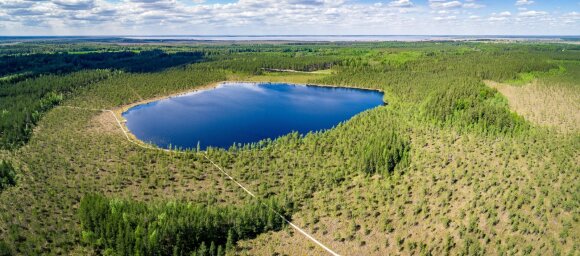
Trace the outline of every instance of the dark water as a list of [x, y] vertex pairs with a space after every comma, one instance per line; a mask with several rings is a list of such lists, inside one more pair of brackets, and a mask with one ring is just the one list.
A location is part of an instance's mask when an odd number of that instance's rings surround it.
[[224, 83], [213, 89], [195, 92], [134, 107], [123, 114], [132, 133], [142, 141], [150, 142], [162, 147], [196, 148], [199, 140], [202, 150], [209, 146], [226, 148], [236, 143], [246, 143], [255, 142], [268, 138], [274, 139], [294, 131], [304, 134], [313, 131], [329, 129], [363, 111], [383, 104], [383, 93], [376, 91], [342, 88], [332, 88], [286, 84], [254, 83], [239, 83]]

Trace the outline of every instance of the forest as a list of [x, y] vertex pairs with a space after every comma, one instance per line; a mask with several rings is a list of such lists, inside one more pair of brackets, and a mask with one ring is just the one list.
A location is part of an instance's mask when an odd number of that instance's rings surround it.
[[260, 201], [254, 200], [244, 203], [242, 207], [222, 206], [216, 206], [176, 202], [170, 202], [160, 205], [147, 205], [142, 203], [111, 200], [99, 195], [86, 195], [81, 201], [79, 211], [83, 240], [99, 249], [105, 248], [104, 254], [135, 255], [224, 255], [227, 251], [231, 252], [237, 240], [252, 238], [260, 233], [272, 230], [278, 230], [287, 223], [276, 214], [279, 213], [286, 217], [290, 214], [286, 204], [275, 198]]
[[[580, 251], [580, 81], [580, 46], [576, 44], [528, 42], [393, 42], [185, 44], [91, 42], [50, 40], [0, 46], [0, 255], [325, 255], [325, 251], [285, 222], [289, 220], [341, 255], [577, 255]], [[222, 81], [281, 82], [356, 87], [383, 91], [386, 104], [359, 114], [331, 129], [303, 134], [296, 133], [228, 148], [162, 150], [127, 138], [115, 120], [126, 107], [152, 99], [203, 88]], [[256, 196], [249, 195], [221, 171], [226, 172]]]

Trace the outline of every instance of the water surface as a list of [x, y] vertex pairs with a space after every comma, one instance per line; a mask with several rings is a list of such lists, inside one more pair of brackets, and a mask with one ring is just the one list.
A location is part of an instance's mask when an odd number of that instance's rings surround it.
[[202, 150], [209, 146], [226, 148], [236, 143], [250, 143], [269, 138], [273, 139], [294, 131], [304, 134], [313, 131], [328, 129], [363, 111], [383, 104], [383, 92], [345, 88], [338, 88], [285, 84], [281, 83], [244, 83], [233, 82], [221, 84], [216, 88], [194, 92], [141, 105], [134, 107], [122, 114], [127, 121], [127, 127], [140, 140], [156, 144], [161, 147], [197, 148], [198, 141]]

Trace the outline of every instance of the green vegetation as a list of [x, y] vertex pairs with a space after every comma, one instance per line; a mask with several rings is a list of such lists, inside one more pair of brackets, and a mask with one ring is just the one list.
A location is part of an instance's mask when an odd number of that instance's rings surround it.
[[565, 73], [566, 71], [565, 67], [563, 65], [559, 65], [558, 68], [553, 68], [547, 71], [532, 71], [528, 72], [520, 73], [517, 74], [517, 78], [513, 79], [507, 81], [507, 83], [518, 85], [523, 85], [528, 84], [541, 77], [552, 76], [557, 76], [557, 75]]
[[481, 82], [477, 83], [470, 83], [466, 81], [453, 86], [449, 85], [441, 86], [433, 91], [427, 98], [423, 106], [426, 116], [440, 123], [456, 123], [461, 127], [476, 127], [482, 132], [494, 133], [498, 132], [501, 133], [514, 132], [526, 128], [526, 122], [516, 114], [510, 112], [506, 107], [506, 103], [499, 94], [495, 90], [485, 86]]
[[15, 176], [15, 172], [14, 168], [10, 162], [2, 160], [0, 160], [0, 191], [1, 191], [10, 186], [14, 186], [16, 183]]
[[53, 75], [48, 75], [33, 79], [27, 80], [13, 84], [0, 85], [0, 117], [0, 147], [7, 148], [11, 148], [19, 146], [26, 142], [32, 134], [33, 129], [36, 124], [44, 113], [60, 103], [64, 99], [64, 95], [72, 93], [76, 89], [83, 87], [104, 79], [112, 75], [110, 71], [104, 70], [96, 70], [94, 71], [82, 71], [65, 76]]
[[131, 72], [150, 72], [159, 71], [171, 67], [197, 61], [203, 57], [203, 53], [194, 51], [190, 52], [181, 52], [173, 54], [169, 54], [161, 50], [157, 50], [141, 51], [137, 52], [133, 51], [93, 52], [68, 52], [60, 53], [56, 52], [25, 55], [21, 54], [13, 55], [0, 55], [0, 77], [12, 74], [26, 74], [7, 80], [9, 81], [20, 80], [41, 74], [64, 74], [87, 69], [116, 69]]
[[232, 251], [236, 240], [251, 238], [262, 232], [279, 229], [287, 223], [274, 212], [280, 213], [289, 218], [289, 213], [277, 199], [272, 198], [266, 201], [260, 201], [254, 200], [246, 202], [240, 207], [225, 206], [219, 207], [172, 202], [158, 205], [148, 205], [141, 203], [116, 200], [111, 200], [99, 195], [87, 195], [82, 200], [79, 208], [83, 240], [101, 250], [103, 254], [136, 255], [225, 255], [226, 251]]
[[424, 53], [415, 51], [403, 51], [405, 52], [391, 53], [385, 53], [385, 55], [381, 62], [381, 64], [385, 65], [396, 66], [400, 67], [404, 65], [409, 62], [418, 60], [422, 57]]
[[359, 163], [359, 170], [372, 174], [378, 173], [384, 175], [388, 175], [393, 172], [398, 165], [408, 159], [408, 155], [410, 144], [407, 138], [401, 138], [401, 135], [393, 131], [392, 132], [384, 131], [375, 135], [371, 135], [364, 145], [361, 147], [356, 149], [359, 155], [356, 159]]
[[[266, 210], [261, 203], [269, 204], [333, 250], [345, 255], [419, 254], [424, 255], [577, 255], [580, 247], [580, 195], [579, 134], [580, 46], [561, 44], [430, 43], [242, 44], [117, 45], [113, 44], [42, 42], [0, 46], [0, 56], [29, 57], [52, 54], [97, 56], [101, 53], [162, 50], [164, 54], [195, 53], [189, 60], [147, 71], [126, 69], [119, 65], [97, 66], [108, 69], [72, 70], [53, 75], [53, 71], [34, 71], [24, 79], [5, 79], [0, 86], [1, 159], [10, 159], [18, 168], [18, 182], [0, 195], [0, 249], [18, 255], [59, 254], [86, 255], [97, 254], [182, 254], [197, 253], [267, 255], [277, 254], [321, 255], [319, 248]], [[294, 133], [275, 139], [203, 152], [188, 151], [180, 153], [146, 149], [127, 141], [110, 112], [58, 107], [63, 105], [95, 109], [118, 109], [125, 105], [206, 86], [224, 80], [295, 82], [357, 87], [384, 90], [386, 105], [362, 113], [330, 130], [301, 135]], [[252, 199], [206, 159], [205, 154], [261, 199]], [[328, 70], [314, 73], [270, 72], [266, 69]], [[533, 81], [516, 86], [507, 85], [516, 79]], [[17, 70], [4, 76], [18, 76], [28, 70]]]
[[0, 240], [0, 256], [11, 256], [12, 254], [10, 248], [4, 241]]

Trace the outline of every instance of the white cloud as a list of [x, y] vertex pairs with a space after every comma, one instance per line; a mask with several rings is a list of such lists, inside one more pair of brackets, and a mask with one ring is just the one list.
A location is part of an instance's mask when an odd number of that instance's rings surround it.
[[543, 11], [535, 11], [531, 10], [531, 11], [520, 12], [518, 15], [518, 16], [527, 17], [533, 17], [542, 16], [547, 14], [547, 12]]
[[502, 11], [504, 12], [496, 13], [492, 13], [490, 17], [489, 16], [488, 21], [492, 22], [496, 22], [503, 21], [501, 22], [508, 21], [512, 15], [509, 11]]
[[389, 6], [394, 7], [409, 7], [413, 6], [413, 3], [409, 0], [394, 0], [389, 3]]
[[526, 5], [530, 5], [534, 3], [534, 1], [532, 0], [517, 0], [515, 4], [517, 6]]
[[462, 6], [463, 5], [461, 2], [457, 1], [453, 1], [435, 0], [429, 0], [430, 7], [432, 8], [439, 9], [458, 8]]
[[492, 16], [487, 20], [492, 21], [503, 21], [507, 20], [507, 17], [496, 16]]
[[565, 24], [574, 24], [580, 21], [580, 13], [575, 11], [572, 12], [568, 13], [567, 13], [562, 16], [562, 22]]
[[530, 11], [526, 9], [516, 10], [516, 14], [488, 6], [491, 13], [481, 10], [471, 10], [483, 1], [469, 0], [430, 0], [425, 4], [410, 0], [391, 0], [374, 3], [359, 3], [353, 0], [239, 0], [235, 2], [222, 4], [199, 0], [120, 0], [114, 2], [107, 0], [0, 0], [0, 35], [25, 34], [198, 34], [390, 34], [406, 34], [410, 33], [423, 34], [476, 34], [527, 33], [555, 33], [559, 31], [577, 34], [579, 17], [578, 11], [564, 14], [549, 13], [544, 10]]
[[433, 19], [437, 21], [441, 21], [456, 20], [457, 18], [457, 16], [438, 16], [440, 17], [436, 17]]
[[464, 4], [463, 5], [464, 8], [477, 9], [485, 7], [485, 5], [479, 4], [473, 2], [469, 2]]

